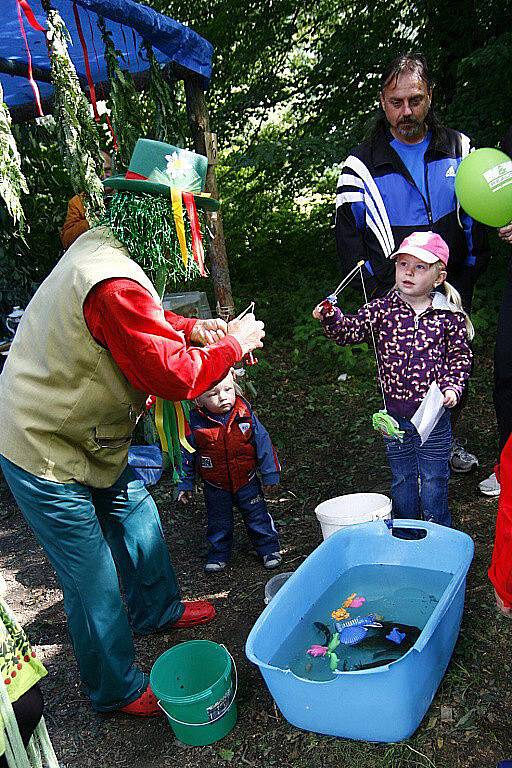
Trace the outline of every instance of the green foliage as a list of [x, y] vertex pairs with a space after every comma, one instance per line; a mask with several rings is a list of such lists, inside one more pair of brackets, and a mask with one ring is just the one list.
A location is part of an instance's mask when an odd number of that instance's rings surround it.
[[143, 46], [150, 65], [150, 79], [147, 100], [150, 113], [150, 128], [151, 138], [178, 146], [183, 147], [187, 144], [187, 127], [184, 113], [177, 101], [176, 93], [182, 86], [173, 75], [171, 70], [165, 75], [154, 54], [151, 44], [147, 42]]
[[111, 34], [103, 18], [99, 18], [98, 23], [105, 49], [105, 54], [110, 84], [108, 103], [111, 109], [112, 121], [118, 144], [118, 150], [115, 157], [116, 173], [128, 167], [130, 159], [137, 140], [142, 135], [140, 119], [141, 107], [141, 99], [135, 88], [133, 80], [129, 72], [124, 72], [119, 63], [118, 58], [124, 59], [122, 52], [116, 49]]
[[54, 89], [54, 113], [59, 134], [64, 163], [71, 179], [75, 193], [82, 193], [86, 215], [89, 222], [94, 223], [104, 211], [103, 190], [100, 179], [102, 168], [98, 134], [90, 115], [87, 99], [81, 90], [77, 74], [68, 52], [67, 46], [70, 36], [58, 12], [50, 9], [47, 16], [48, 39], [52, 78]]
[[19, 225], [20, 231], [23, 231], [25, 219], [21, 201], [22, 194], [28, 192], [27, 184], [21, 169], [21, 161], [17, 146], [11, 128], [11, 118], [7, 108], [3, 101], [3, 91], [0, 84], [0, 195], [3, 199], [8, 212], [15, 223]]
[[[512, 82], [512, 32], [508, 31], [491, 40], [459, 62], [457, 69], [457, 88], [453, 101], [446, 112], [450, 123], [454, 125], [463, 125], [465, 130], [479, 146], [496, 146], [512, 121], [512, 106], [508, 90], [503, 84]], [[499, 61], [499, 76], [489, 77]]]

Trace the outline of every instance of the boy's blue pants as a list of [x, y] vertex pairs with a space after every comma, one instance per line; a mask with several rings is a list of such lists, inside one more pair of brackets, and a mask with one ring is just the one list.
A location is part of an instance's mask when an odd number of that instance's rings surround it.
[[204, 490], [208, 521], [207, 536], [210, 546], [208, 557], [208, 562], [228, 562], [230, 558], [233, 539], [234, 526], [233, 505], [237, 506], [241, 513], [251, 542], [258, 554], [262, 556], [279, 551], [280, 547], [278, 535], [264, 498], [260, 481], [256, 476], [247, 484], [234, 493], [214, 486], [205, 481]]
[[[57, 483], [36, 477], [0, 456], [0, 464], [8, 484], [23, 514], [45, 551], [55, 570], [64, 595], [64, 605], [73, 646], [85, 690], [97, 711], [109, 711], [134, 701], [146, 688], [149, 679], [134, 664], [134, 648], [130, 626], [139, 634], [147, 634], [179, 619], [184, 611], [177, 582], [164, 539], [156, 504], [140, 480], [128, 466], [115, 484], [107, 489], [96, 489], [77, 483]], [[128, 610], [128, 617], [122, 602], [116, 566], [119, 572]]]

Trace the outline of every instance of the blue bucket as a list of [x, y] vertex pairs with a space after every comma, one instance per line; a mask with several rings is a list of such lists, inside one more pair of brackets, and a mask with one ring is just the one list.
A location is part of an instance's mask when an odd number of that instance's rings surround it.
[[[302, 729], [345, 738], [379, 742], [394, 742], [406, 739], [412, 735], [427, 712], [449, 662], [458, 636], [463, 612], [466, 577], [473, 555], [474, 547], [472, 539], [464, 533], [431, 523], [401, 520], [394, 523], [394, 529], [420, 529], [424, 535], [422, 539], [400, 538], [394, 536], [384, 521], [371, 522], [340, 530], [323, 542], [289, 578], [263, 612], [250, 632], [246, 645], [247, 658], [258, 666], [269, 689], [284, 717], [292, 724]], [[367, 565], [404, 566], [441, 572], [445, 589], [412, 648], [398, 660], [369, 669], [342, 672], [325, 681], [307, 679], [272, 663], [283, 643], [302, 622], [307, 611], [340, 579], [340, 575], [352, 568]]]

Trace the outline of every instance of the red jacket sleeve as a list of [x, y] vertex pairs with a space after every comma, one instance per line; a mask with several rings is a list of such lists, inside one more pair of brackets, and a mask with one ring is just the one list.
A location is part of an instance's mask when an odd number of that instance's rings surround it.
[[190, 340], [190, 336], [193, 328], [197, 322], [197, 318], [187, 318], [176, 314], [168, 310], [164, 310], [164, 317], [177, 331], [181, 331], [185, 334], [185, 338], [187, 342]]
[[[109, 279], [95, 286], [87, 297], [84, 306], [84, 318], [94, 339], [109, 350], [117, 365], [135, 389], [174, 401], [194, 398], [203, 393], [226, 375], [232, 365], [243, 356], [241, 347], [234, 337], [228, 335], [218, 342], [208, 347], [191, 347], [186, 344], [186, 338], [195, 322], [170, 313], [164, 314], [160, 306], [147, 290], [133, 280], [125, 279]], [[174, 321], [181, 329], [175, 328]]]

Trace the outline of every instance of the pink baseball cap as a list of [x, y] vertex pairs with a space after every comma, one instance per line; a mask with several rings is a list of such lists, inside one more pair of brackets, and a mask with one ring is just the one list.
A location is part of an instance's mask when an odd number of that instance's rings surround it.
[[414, 232], [403, 240], [400, 246], [394, 254], [392, 254], [392, 258], [396, 258], [400, 254], [409, 254], [429, 264], [433, 264], [440, 260], [446, 267], [449, 259], [449, 250], [448, 246], [441, 236], [430, 231], [423, 231], [421, 232]]

